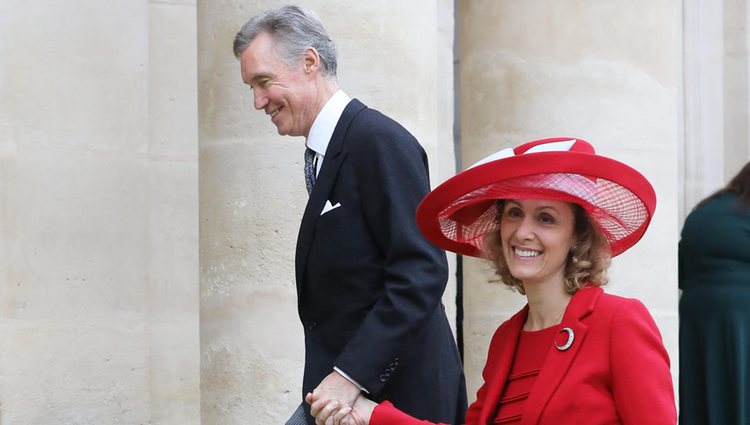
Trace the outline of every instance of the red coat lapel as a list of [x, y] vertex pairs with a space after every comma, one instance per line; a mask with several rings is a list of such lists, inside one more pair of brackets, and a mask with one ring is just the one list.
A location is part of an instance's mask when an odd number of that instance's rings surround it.
[[519, 336], [528, 313], [528, 305], [507, 321], [507, 326], [498, 333], [493, 340], [490, 351], [492, 358], [488, 358], [485, 375], [489, 375], [490, 379], [485, 383], [487, 391], [482, 407], [479, 423], [484, 424], [492, 423], [493, 416], [496, 412], [497, 404], [502, 394], [509, 374], [517, 347]]
[[[524, 405], [521, 425], [537, 425], [547, 403], [557, 389], [573, 363], [585, 340], [589, 327], [581, 321], [592, 312], [597, 299], [603, 291], [598, 287], [582, 288], [573, 296], [564, 314], [561, 324], [561, 329], [566, 327], [572, 330], [574, 338], [572, 345], [568, 349], [561, 351], [554, 346], [550, 347], [542, 369], [527, 400]], [[566, 338], [558, 334], [557, 344], [561, 344]]]

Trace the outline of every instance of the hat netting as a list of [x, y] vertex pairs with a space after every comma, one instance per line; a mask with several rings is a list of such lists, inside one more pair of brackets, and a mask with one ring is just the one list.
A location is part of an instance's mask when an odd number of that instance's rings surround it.
[[439, 213], [438, 218], [441, 229], [445, 237], [460, 243], [468, 243], [484, 253], [483, 243], [484, 235], [499, 228], [496, 218], [495, 201], [501, 199], [544, 199], [565, 201], [580, 204], [598, 226], [610, 244], [612, 255], [616, 255], [628, 248], [622, 244], [623, 240], [638, 230], [649, 218], [649, 214], [644, 204], [633, 192], [618, 184], [608, 180], [569, 173], [551, 173], [518, 177], [487, 185], [462, 196]]

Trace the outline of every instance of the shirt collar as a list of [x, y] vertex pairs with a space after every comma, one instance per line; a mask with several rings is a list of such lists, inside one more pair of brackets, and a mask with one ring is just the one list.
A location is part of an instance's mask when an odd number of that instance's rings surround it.
[[306, 142], [306, 146], [313, 150], [319, 155], [324, 156], [328, 145], [337, 124], [345, 108], [351, 100], [340, 88], [325, 104], [311, 126]]

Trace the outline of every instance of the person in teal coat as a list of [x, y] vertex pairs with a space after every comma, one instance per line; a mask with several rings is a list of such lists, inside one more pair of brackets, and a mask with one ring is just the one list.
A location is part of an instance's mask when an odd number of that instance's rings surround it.
[[680, 425], [717, 425], [750, 424], [750, 161], [731, 181], [727, 186], [699, 203], [686, 219], [679, 244], [679, 287], [683, 290], [679, 305], [680, 322], [679, 345], [680, 374], [679, 379]]

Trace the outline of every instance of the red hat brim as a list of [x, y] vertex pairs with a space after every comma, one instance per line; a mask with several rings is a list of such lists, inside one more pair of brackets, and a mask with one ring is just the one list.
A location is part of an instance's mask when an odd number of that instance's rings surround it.
[[[485, 258], [482, 248], [484, 234], [498, 228], [488, 221], [495, 219], [494, 204], [497, 199], [551, 199], [580, 204], [599, 226], [609, 241], [613, 256], [620, 254], [640, 240], [648, 227], [656, 205], [655, 191], [646, 178], [636, 170], [618, 161], [594, 153], [570, 151], [549, 151], [523, 154], [492, 161], [467, 169], [444, 182], [426, 196], [417, 209], [416, 220], [425, 237], [439, 247], [460, 254]], [[568, 174], [586, 177], [595, 188], [592, 196], [583, 197], [550, 188], [535, 188], [531, 190], [517, 183], [529, 177], [557, 174]], [[461, 237], [466, 226], [473, 226], [472, 238], [468, 239]]]

